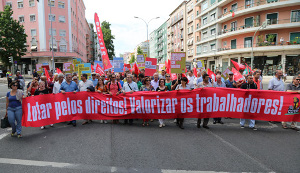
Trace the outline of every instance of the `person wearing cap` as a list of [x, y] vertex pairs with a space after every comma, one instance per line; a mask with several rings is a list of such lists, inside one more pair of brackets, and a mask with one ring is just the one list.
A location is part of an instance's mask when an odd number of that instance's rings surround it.
[[91, 80], [93, 84], [94, 88], [97, 84], [98, 82], [98, 78], [97, 80], [96, 75], [98, 73], [93, 72], [92, 75], [92, 79]]
[[235, 82], [233, 78], [234, 76], [233, 72], [229, 72], [228, 74], [229, 76], [228, 80], [225, 81], [226, 87], [229, 88], [237, 88], [236, 82]]

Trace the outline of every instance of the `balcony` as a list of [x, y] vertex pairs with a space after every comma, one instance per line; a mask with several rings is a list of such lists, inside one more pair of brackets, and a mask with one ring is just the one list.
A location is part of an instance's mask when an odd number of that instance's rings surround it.
[[[250, 4], [237, 7], [234, 11], [235, 15], [235, 17], [238, 17], [247, 14], [262, 11], [266, 10], [273, 9], [281, 8], [291, 6], [300, 5], [300, 1], [298, 0], [282, 0], [275, 2], [268, 3], [267, 0], [262, 0], [260, 1], [254, 2]], [[218, 17], [218, 22], [222, 22], [221, 23], [229, 20], [232, 19], [232, 14], [228, 9], [228, 12], [219, 16]]]
[[[253, 22], [253, 25], [249, 26], [244, 25], [233, 28], [227, 30], [223, 30], [220, 32], [218, 32], [218, 37], [216, 38], [221, 39], [226, 38], [232, 36], [253, 32], [254, 32], [259, 28], [260, 24], [255, 24], [257, 23]], [[273, 30], [289, 28], [295, 28], [300, 27], [300, 21], [298, 22], [291, 22], [297, 20], [285, 19], [280, 20], [274, 19], [268, 21], [268, 26], [264, 29], [262, 30]], [[262, 20], [261, 23], [263, 22]]]
[[183, 15], [180, 15], [179, 18], [175, 18], [175, 20], [171, 22], [171, 26], [172, 26], [178, 22], [183, 19]]

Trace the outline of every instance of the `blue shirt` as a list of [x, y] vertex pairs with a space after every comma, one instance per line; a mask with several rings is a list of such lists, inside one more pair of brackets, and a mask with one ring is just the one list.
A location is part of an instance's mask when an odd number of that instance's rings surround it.
[[78, 87], [76, 83], [73, 81], [72, 80], [70, 84], [69, 85], [66, 81], [62, 83], [60, 89], [60, 93], [62, 89], [63, 90], [66, 92], [69, 92], [78, 91]]
[[119, 82], [121, 85], [122, 88], [124, 84], [124, 83], [121, 79]]
[[18, 100], [17, 99], [15, 94], [15, 96], [11, 96], [9, 91], [7, 94], [7, 95], [9, 102], [9, 103], [8, 107], [15, 108], [21, 106], [22, 106], [20, 101]]
[[201, 77], [200, 76], [197, 80], [196, 86], [197, 85], [201, 82], [203, 82], [203, 78]]
[[270, 90], [281, 91], [285, 91], [284, 88], [284, 83], [281, 78], [279, 81], [279, 79], [275, 77], [273, 78], [269, 81], [268, 89]]
[[233, 83], [237, 83], [235, 81], [231, 82], [230, 81], [229, 79], [225, 81], [225, 84], [227, 88], [237, 88], [233, 86]]
[[94, 87], [96, 87], [98, 83], [98, 79], [93, 80], [91, 79], [92, 82]]

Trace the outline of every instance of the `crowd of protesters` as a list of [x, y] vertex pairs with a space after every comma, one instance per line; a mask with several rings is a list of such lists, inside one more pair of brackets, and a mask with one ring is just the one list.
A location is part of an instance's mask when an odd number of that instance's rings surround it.
[[[7, 93], [6, 102], [6, 115], [12, 128], [12, 137], [16, 132], [18, 137], [22, 137], [21, 132], [22, 128], [21, 124], [22, 114], [22, 97], [27, 97], [39, 95], [72, 92], [80, 92], [84, 91], [97, 92], [102, 94], [117, 95], [122, 93], [125, 94], [130, 94], [134, 92], [142, 91], [165, 92], [175, 90], [190, 90], [198, 88], [211, 87], [236, 88], [245, 89], [255, 89], [259, 90], [263, 89], [261, 71], [256, 69], [252, 75], [252, 72], [244, 76], [244, 80], [235, 81], [233, 72], [228, 72], [228, 79], [226, 80], [221, 76], [221, 72], [217, 70], [215, 81], [209, 76], [205, 70], [199, 71], [196, 77], [192, 71], [187, 71], [187, 74], [177, 74], [176, 79], [172, 80], [170, 75], [163, 70], [160, 74], [156, 73], [152, 76], [145, 76], [145, 72], [143, 69], [138, 75], [133, 72], [127, 71], [124, 73], [114, 73], [109, 70], [104, 74], [92, 73], [92, 79], [89, 80], [87, 74], [83, 74], [77, 77], [77, 73], [69, 74], [59, 73], [61, 74], [53, 74], [50, 70], [48, 78], [46, 76], [37, 74], [34, 70], [33, 79], [26, 87], [24, 78], [23, 78], [18, 71], [14, 80], [13, 80], [10, 71], [7, 76], [9, 88], [12, 90]], [[276, 91], [299, 92], [300, 94], [300, 71], [293, 79], [292, 83], [288, 85], [285, 90], [283, 79], [282, 81], [283, 74], [281, 70], [277, 70], [274, 78], [269, 81], [268, 89]], [[175, 122], [179, 128], [183, 129], [184, 118], [178, 118], [173, 121]], [[203, 120], [202, 127], [208, 129], [209, 118], [204, 118]], [[213, 124], [224, 124], [221, 118], [213, 118]], [[255, 120], [249, 120], [249, 128], [256, 130], [255, 124]], [[165, 127], [165, 123], [163, 119], [158, 119], [158, 125], [160, 128]], [[143, 119], [142, 126], [149, 126], [149, 122], [154, 120]], [[125, 119], [123, 124], [133, 124], [134, 119]], [[295, 122], [292, 122], [290, 128], [299, 131]], [[246, 119], [240, 119], [240, 124], [241, 128], [244, 128]], [[201, 128], [202, 119], [197, 119], [197, 128]], [[76, 127], [76, 119], [67, 123]], [[82, 126], [92, 122], [92, 120], [84, 120]], [[282, 128], [287, 129], [288, 127], [286, 122], [282, 122]], [[111, 123], [118, 124], [120, 120], [113, 120]], [[109, 123], [105, 120], [101, 120], [100, 123]], [[52, 123], [49, 127], [53, 127]], [[45, 129], [44, 125], [41, 129]]]

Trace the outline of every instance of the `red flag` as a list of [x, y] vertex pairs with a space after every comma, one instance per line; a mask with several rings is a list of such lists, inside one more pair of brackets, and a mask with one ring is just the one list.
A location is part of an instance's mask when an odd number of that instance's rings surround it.
[[135, 62], [132, 69], [137, 76], [140, 72], [139, 68], [138, 68], [136, 63]]
[[96, 29], [99, 43], [100, 47], [101, 55], [103, 63], [104, 70], [112, 68], [112, 66], [109, 60], [108, 54], [105, 45], [102, 32], [100, 24], [99, 18], [96, 12], [94, 16], [95, 19]]
[[177, 74], [176, 73], [172, 73], [170, 76], [172, 80], [176, 80], [177, 78]]
[[94, 65], [91, 65], [91, 71], [94, 72]]
[[197, 77], [197, 69], [198, 68], [194, 67], [193, 72], [195, 77]]
[[232, 70], [232, 71], [234, 74], [234, 80], [237, 81], [245, 79], [244, 78], [242, 74], [233, 67]]
[[187, 68], [185, 68], [185, 73], [187, 73]]
[[207, 73], [213, 81], [216, 81], [216, 74], [213, 72], [208, 68], [207, 71]]
[[167, 62], [168, 68], [168, 69], [167, 73], [170, 74], [171, 72], [171, 63], [169, 58], [168, 60], [168, 64]]
[[56, 70], [58, 74], [62, 73], [62, 71], [58, 68], [56, 68]]
[[49, 74], [46, 68], [44, 68], [45, 74], [45, 75], [47, 78], [48, 81], [50, 78]]
[[98, 63], [97, 63], [95, 72], [101, 75], [104, 74], [104, 71]]
[[238, 71], [243, 70], [246, 68], [245, 66], [232, 60], [231, 61], [235, 67]]

